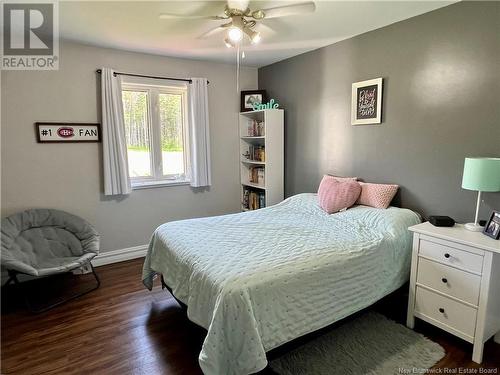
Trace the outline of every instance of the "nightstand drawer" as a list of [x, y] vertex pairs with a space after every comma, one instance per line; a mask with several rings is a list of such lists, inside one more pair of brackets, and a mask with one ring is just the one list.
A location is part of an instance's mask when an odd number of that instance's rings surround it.
[[423, 285], [477, 306], [478, 306], [481, 277], [477, 275], [448, 266], [443, 264], [419, 257], [418, 264], [417, 279], [417, 283]]
[[477, 273], [482, 273], [483, 256], [448, 246], [422, 239], [419, 246], [419, 254], [445, 264], [457, 267]]
[[476, 309], [433, 292], [417, 286], [416, 291], [415, 311], [426, 317], [430, 318], [443, 324], [470, 337], [474, 337], [477, 311]]

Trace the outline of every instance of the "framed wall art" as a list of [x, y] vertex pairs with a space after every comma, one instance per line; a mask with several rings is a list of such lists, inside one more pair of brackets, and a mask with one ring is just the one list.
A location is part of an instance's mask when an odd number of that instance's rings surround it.
[[352, 97], [351, 120], [351, 125], [377, 124], [381, 123], [382, 117], [382, 100], [383, 78], [377, 78], [375, 79], [358, 82], [352, 84]]
[[39, 143], [65, 143], [88, 142], [101, 142], [101, 131], [99, 123], [70, 123], [48, 122], [36, 122], [35, 126], [37, 141]]

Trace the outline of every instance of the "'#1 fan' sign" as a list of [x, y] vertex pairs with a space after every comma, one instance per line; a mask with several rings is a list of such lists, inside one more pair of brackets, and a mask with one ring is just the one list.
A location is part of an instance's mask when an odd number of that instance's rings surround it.
[[36, 126], [37, 141], [41, 143], [51, 142], [49, 143], [60, 142], [64, 143], [75, 142], [100, 142], [101, 139], [100, 124], [78, 123], [48, 123], [38, 122], [34, 125]]

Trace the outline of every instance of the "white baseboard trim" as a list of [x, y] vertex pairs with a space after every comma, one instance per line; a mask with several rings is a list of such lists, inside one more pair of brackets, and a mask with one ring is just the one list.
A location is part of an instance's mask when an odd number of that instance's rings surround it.
[[[146, 244], [127, 248], [104, 252], [96, 256], [92, 261], [93, 267], [98, 267], [109, 264], [121, 262], [146, 256], [148, 245]], [[7, 272], [2, 271], [0, 277], [0, 285], [4, 285], [8, 278]], [[21, 282], [25, 281], [26, 277], [21, 275], [20, 280]]]
[[148, 245], [146, 244], [127, 248], [104, 252], [99, 254], [92, 260], [92, 264], [96, 267], [138, 258], [146, 256]]

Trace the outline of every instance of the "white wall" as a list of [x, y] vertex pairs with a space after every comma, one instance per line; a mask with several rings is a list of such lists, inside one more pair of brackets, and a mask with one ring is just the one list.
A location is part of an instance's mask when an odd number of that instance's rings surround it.
[[[80, 216], [93, 223], [102, 236], [101, 248], [104, 252], [147, 243], [154, 229], [162, 223], [172, 220], [236, 212], [240, 209], [239, 176], [238, 127], [239, 95], [236, 91], [236, 69], [234, 65], [163, 57], [95, 47], [63, 41], [60, 47], [60, 71], [1, 71], [2, 138], [1, 161], [2, 172], [1, 191], [2, 217], [24, 209], [44, 207], [62, 209]], [[103, 193], [101, 144], [36, 144], [34, 123], [38, 121], [100, 122], [100, 86], [95, 70], [103, 66], [126, 72], [134, 72], [161, 76], [184, 77], [206, 77], [210, 81], [209, 92], [213, 185], [209, 190], [196, 191], [188, 186], [167, 187], [132, 191], [130, 196], [118, 199], [105, 197]], [[240, 77], [240, 89], [257, 89], [257, 69], [243, 67]]]

